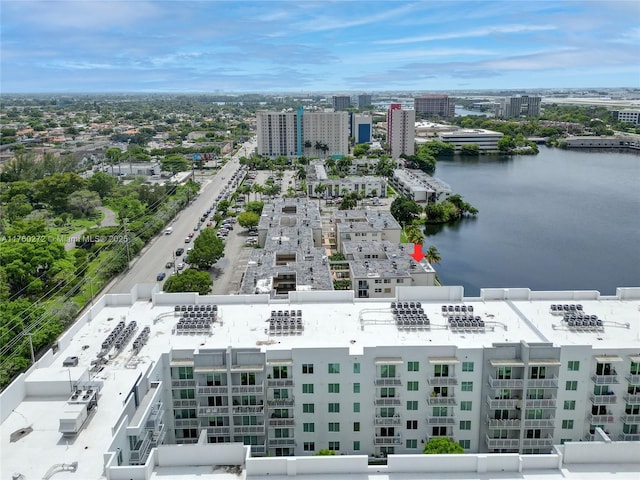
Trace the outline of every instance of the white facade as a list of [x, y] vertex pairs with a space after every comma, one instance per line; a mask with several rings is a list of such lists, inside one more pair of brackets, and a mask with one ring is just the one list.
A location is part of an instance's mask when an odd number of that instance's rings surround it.
[[256, 112], [257, 124], [257, 154], [271, 157], [284, 156], [288, 157], [297, 155], [297, 117], [296, 113], [290, 112]]
[[503, 137], [503, 133], [482, 129], [462, 129], [456, 131], [439, 133], [439, 136], [442, 142], [450, 143], [455, 146], [456, 151], [460, 151], [464, 145], [475, 144], [479, 146], [480, 150], [485, 151], [494, 151], [498, 150], [498, 142]]
[[401, 169], [394, 169], [390, 182], [395, 189], [404, 195], [419, 203], [438, 203], [447, 200], [452, 192], [451, 187], [447, 184], [439, 179], [431, 176], [420, 170], [399, 168]]
[[[349, 126], [349, 116], [347, 112], [320, 112], [306, 113], [303, 116], [303, 154], [306, 156], [343, 156], [348, 154]], [[327, 150], [320, 150], [316, 149], [316, 141], [326, 146]], [[307, 146], [309, 141], [310, 147]]]
[[399, 158], [401, 154], [411, 155], [415, 155], [415, 110], [396, 109], [392, 108], [388, 110], [387, 123], [387, 127], [388, 131], [387, 140], [390, 146], [391, 156], [395, 159]]
[[622, 110], [614, 111], [616, 118], [619, 122], [623, 122], [632, 123], [637, 125], [640, 124], [640, 110], [626, 109]]

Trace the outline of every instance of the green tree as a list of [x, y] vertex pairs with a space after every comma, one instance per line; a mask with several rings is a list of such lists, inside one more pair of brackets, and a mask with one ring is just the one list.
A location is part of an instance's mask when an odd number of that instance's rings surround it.
[[246, 211], [238, 214], [237, 220], [239, 225], [245, 228], [255, 227], [259, 224], [260, 216], [253, 212]]
[[408, 224], [419, 218], [422, 210], [420, 206], [413, 200], [404, 196], [398, 196], [392, 203], [390, 207], [390, 212], [395, 219], [402, 225]]
[[430, 264], [437, 264], [441, 261], [441, 257], [439, 252], [435, 246], [431, 244], [431, 247], [430, 245], [425, 253], [425, 257]]
[[190, 169], [190, 165], [188, 160], [184, 157], [180, 155], [173, 154], [167, 156], [161, 160], [161, 169], [164, 171], [168, 171], [174, 174], [178, 172], [186, 171]]
[[459, 444], [453, 441], [447, 437], [437, 437], [429, 440], [425, 445], [423, 452], [425, 454], [463, 454], [464, 450]]
[[313, 455], [316, 456], [332, 456], [336, 455], [336, 452], [333, 450], [326, 449], [322, 449], [320, 450]]
[[259, 201], [255, 201], [253, 202], [248, 202], [245, 207], [246, 212], [252, 212], [260, 216], [264, 207], [264, 202]]
[[163, 291], [170, 293], [185, 292], [197, 292], [202, 295], [210, 293], [213, 283], [207, 271], [198, 271], [194, 269], [188, 269], [179, 274], [170, 276], [165, 282], [163, 286]]
[[70, 211], [77, 213], [80, 216], [86, 216], [94, 212], [97, 207], [101, 206], [101, 201], [97, 192], [84, 189], [72, 193], [69, 196], [68, 202]]
[[324, 184], [320, 182], [321, 183], [316, 184], [315, 189], [315, 193], [318, 197], [318, 206], [320, 209], [320, 202], [323, 195], [327, 190], [328, 188], [327, 184]]
[[47, 177], [43, 178], [37, 181], [34, 186], [35, 189], [34, 198], [38, 202], [50, 205], [53, 210], [58, 213], [68, 210], [68, 199], [71, 194], [86, 187], [86, 181], [78, 175], [74, 173], [57, 173]]
[[120, 149], [115, 147], [111, 147], [105, 151], [105, 158], [107, 162], [111, 167], [111, 172], [113, 176], [114, 173], [114, 165], [117, 164], [119, 165], [121, 159], [122, 153]]
[[405, 231], [407, 242], [412, 243], [418, 245], [422, 245], [424, 241], [424, 235], [422, 231], [418, 225], [412, 224], [407, 227]]
[[478, 156], [480, 153], [480, 148], [478, 144], [470, 143], [472, 144], [467, 144], [462, 146], [460, 151], [461, 155], [466, 156]]
[[23, 218], [29, 214], [33, 209], [33, 208], [26, 195], [22, 194], [19, 194], [12, 197], [10, 201], [7, 203], [6, 210], [6, 214], [8, 219], [12, 222], [19, 218]]
[[200, 234], [195, 240], [193, 249], [189, 254], [187, 259], [188, 263], [195, 265], [201, 269], [208, 269], [220, 259], [224, 253], [224, 242], [219, 238], [217, 236], [214, 228], [209, 227], [202, 230]]
[[103, 172], [95, 172], [88, 180], [88, 189], [97, 193], [103, 199], [109, 196], [117, 184], [117, 182], [115, 178]]

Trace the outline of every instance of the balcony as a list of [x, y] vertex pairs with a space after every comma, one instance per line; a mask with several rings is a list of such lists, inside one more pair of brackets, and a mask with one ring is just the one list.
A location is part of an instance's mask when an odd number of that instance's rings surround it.
[[399, 416], [389, 417], [384, 417], [376, 416], [375, 420], [374, 422], [375, 426], [397, 426], [401, 425], [402, 421], [400, 417]]
[[553, 447], [553, 437], [549, 435], [543, 438], [527, 438], [523, 439], [522, 444], [523, 448], [527, 447], [531, 448], [548, 447]]
[[248, 385], [232, 386], [232, 394], [256, 394], [260, 395], [264, 394], [264, 388], [262, 384], [257, 385]]
[[522, 399], [492, 399], [491, 397], [487, 397], [487, 401], [489, 408], [493, 410], [498, 409], [510, 409], [512, 410], [521, 405]]
[[401, 402], [399, 398], [377, 398], [374, 402], [376, 407], [393, 406], [400, 406]]
[[208, 435], [225, 436], [230, 436], [230, 427], [228, 426], [211, 426], [205, 425], [201, 428], [206, 428], [207, 432]]
[[457, 404], [455, 397], [454, 398], [453, 394], [448, 396], [442, 397], [444, 396], [432, 396], [427, 398], [427, 404], [435, 406], [453, 406]]
[[232, 411], [233, 415], [259, 414], [262, 414], [264, 411], [264, 405], [247, 405], [245, 406], [234, 406]]
[[162, 430], [152, 432], [150, 447], [152, 448], [156, 448], [163, 443], [166, 436], [166, 431], [163, 427]]
[[145, 425], [145, 429], [153, 431], [160, 430], [163, 428], [163, 422], [164, 410], [162, 407], [162, 403], [158, 401], [158, 403], [152, 410], [147, 420]]
[[486, 437], [487, 447], [491, 449], [519, 449], [520, 442], [520, 438], [492, 438], [487, 435]]
[[615, 395], [597, 395], [593, 394], [589, 396], [591, 401], [594, 405], [608, 405], [617, 403], [617, 396]]
[[270, 407], [293, 407], [295, 402], [293, 398], [288, 398], [284, 399], [268, 399], [266, 404]]
[[397, 435], [393, 436], [376, 436], [374, 440], [374, 444], [377, 445], [402, 445], [402, 440], [400, 435]]
[[633, 385], [640, 385], [640, 374], [629, 374], [626, 378], [629, 383]]
[[625, 394], [624, 397], [623, 397], [626, 403], [635, 405], [636, 404], [640, 404], [640, 393], [636, 394]]
[[268, 379], [267, 382], [267, 386], [270, 387], [293, 387], [294, 385], [293, 379]]
[[265, 435], [265, 427], [262, 425], [254, 425], [248, 426], [243, 425], [241, 426], [233, 426], [233, 433], [236, 435]]
[[229, 411], [229, 406], [199, 406], [197, 411], [198, 416], [209, 416], [228, 415]]
[[558, 380], [556, 376], [548, 378], [540, 379], [531, 379], [527, 380], [527, 388], [558, 388]]
[[174, 399], [173, 402], [173, 408], [196, 408], [198, 405], [196, 400], [194, 399]]
[[609, 423], [614, 423], [616, 418], [612, 415], [608, 414], [601, 415], [597, 415], [589, 414], [587, 417], [590, 423], [595, 425]]
[[442, 377], [428, 377], [428, 384], [431, 386], [442, 386], [457, 385], [458, 381], [457, 377], [440, 376]]
[[624, 423], [631, 424], [640, 423], [640, 415], [636, 415], [626, 414], [621, 417], [621, 419]]
[[593, 382], [598, 385], [602, 385], [617, 384], [619, 383], [619, 377], [617, 374], [611, 375], [598, 375], [596, 374], [591, 377]]
[[640, 433], [635, 433], [637, 434], [622, 434], [619, 436], [619, 440], [624, 441], [640, 441]]
[[197, 428], [201, 425], [200, 424], [199, 420], [196, 418], [192, 418], [188, 419], [175, 419], [174, 422], [176, 428]]
[[268, 443], [269, 447], [291, 446], [295, 446], [295, 439], [293, 438], [272, 438], [274, 439], [269, 439]]
[[546, 419], [524, 419], [523, 424], [525, 428], [543, 428], [550, 429], [554, 428], [555, 424], [555, 418], [548, 418]]
[[375, 385], [378, 386], [398, 386], [402, 385], [402, 380], [398, 377], [386, 377], [384, 378], [376, 378], [375, 381]]
[[196, 395], [201, 396], [228, 395], [228, 386], [198, 386], [196, 389]]
[[488, 427], [492, 429], [506, 429], [515, 430], [520, 429], [521, 425], [521, 419], [495, 419], [487, 417]]
[[523, 379], [496, 379], [489, 375], [489, 385], [491, 388], [502, 389], [523, 389], [523, 385], [524, 381]]
[[145, 463], [150, 451], [151, 445], [151, 436], [150, 432], [146, 432], [142, 439], [137, 441], [135, 448], [131, 449], [130, 456], [130, 465], [142, 465]]
[[295, 423], [293, 418], [271, 418], [268, 421], [268, 425], [271, 427], [295, 426]]
[[266, 447], [263, 445], [252, 445], [250, 446], [251, 450], [251, 454], [254, 455], [265, 455], [266, 453]]
[[195, 380], [191, 379], [172, 379], [171, 387], [176, 389], [187, 388], [195, 388], [196, 384]]
[[442, 425], [455, 425], [456, 422], [454, 417], [452, 416], [428, 416], [427, 419], [428, 424], [433, 426]]
[[539, 399], [529, 398], [525, 399], [525, 408], [554, 408], [555, 410], [556, 404], [556, 396], [551, 396], [553, 397]]

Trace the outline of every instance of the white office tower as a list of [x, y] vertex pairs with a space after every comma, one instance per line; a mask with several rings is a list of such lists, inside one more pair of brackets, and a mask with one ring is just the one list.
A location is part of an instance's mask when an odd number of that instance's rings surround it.
[[415, 151], [415, 110], [403, 110], [400, 104], [391, 104], [387, 114], [387, 143], [389, 144], [392, 158], [397, 159], [403, 154], [410, 155], [414, 155]]

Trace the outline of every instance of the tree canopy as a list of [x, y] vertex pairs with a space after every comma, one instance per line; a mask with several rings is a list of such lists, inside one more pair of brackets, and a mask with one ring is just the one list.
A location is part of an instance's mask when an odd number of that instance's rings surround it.
[[413, 200], [404, 196], [398, 196], [392, 203], [390, 207], [390, 213], [400, 224], [405, 225], [412, 222], [417, 219], [418, 219], [422, 211], [421, 207]]
[[463, 454], [464, 450], [459, 444], [453, 441], [447, 437], [431, 438], [425, 445], [423, 452], [425, 454]]
[[185, 292], [197, 292], [202, 295], [210, 293], [213, 283], [207, 271], [200, 271], [193, 269], [188, 269], [179, 274], [170, 276], [165, 282], [163, 286], [163, 291], [170, 293]]
[[175, 154], [168, 155], [161, 160], [161, 169], [164, 171], [168, 171], [174, 174], [178, 172], [186, 171], [190, 169], [190, 165], [188, 160], [184, 157], [180, 155]]
[[216, 263], [218, 259], [222, 257], [224, 253], [224, 243], [216, 234], [214, 229], [209, 227], [202, 230], [195, 240], [193, 245], [193, 249], [188, 255], [188, 263], [196, 266], [201, 269], [209, 269], [212, 265]]
[[258, 225], [260, 218], [258, 214], [248, 211], [246, 211], [239, 214], [237, 218], [238, 224], [244, 228], [255, 227]]

